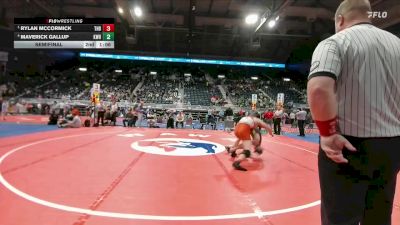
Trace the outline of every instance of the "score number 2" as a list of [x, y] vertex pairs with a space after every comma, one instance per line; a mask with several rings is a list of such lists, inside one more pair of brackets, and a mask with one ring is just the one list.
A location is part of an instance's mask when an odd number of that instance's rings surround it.
[[114, 41], [114, 32], [104, 32], [102, 33], [103, 35], [103, 41]]

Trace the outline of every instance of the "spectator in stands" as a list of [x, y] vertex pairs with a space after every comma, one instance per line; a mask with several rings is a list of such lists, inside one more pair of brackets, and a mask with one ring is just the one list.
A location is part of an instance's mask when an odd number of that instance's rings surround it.
[[224, 120], [224, 111], [222, 110], [220, 110], [218, 114], [218, 121], [217, 122], [225, 121]]
[[304, 123], [309, 124], [313, 123], [313, 119], [311, 113], [312, 112], [308, 112], [306, 118], [306, 122]]
[[54, 101], [50, 108], [50, 113], [51, 115], [54, 111], [57, 115], [59, 112], [55, 112], [55, 111], [57, 108], [57, 101]]
[[234, 120], [233, 119], [233, 110], [229, 107], [228, 107], [225, 112], [226, 119], [230, 121]]
[[169, 128], [175, 129], [174, 128], [174, 120], [173, 115], [172, 113], [168, 113], [167, 127], [166, 125], [167, 130]]
[[236, 126], [236, 125], [240, 120], [242, 117], [240, 113], [241, 112], [238, 112], [234, 114], [234, 120], [233, 118], [234, 122], [234, 126]]
[[215, 109], [213, 109], [212, 114], [216, 122], [218, 122], [218, 117], [219, 115], [217, 110]]
[[135, 105], [135, 110], [137, 113], [137, 117], [138, 117], [137, 121], [138, 125], [136, 126], [140, 127], [142, 123], [144, 114], [143, 115], [144, 111], [144, 101], [142, 100], [138, 100], [138, 101]]
[[296, 115], [294, 111], [295, 110], [292, 110], [289, 116], [290, 118], [290, 122], [292, 129], [294, 127], [295, 119], [296, 119]]
[[106, 120], [105, 124], [108, 124], [108, 121], [112, 122], [111, 106], [107, 106], [104, 117], [105, 121]]
[[[50, 111], [50, 107], [47, 103], [44, 107], [44, 114], [47, 115], [48, 115]], [[22, 108], [20, 109], [22, 109], [26, 108], [24, 107]]]
[[273, 114], [272, 109], [268, 109], [268, 111], [264, 113], [264, 116], [263, 116], [267, 124], [271, 126], [271, 128], [273, 123], [274, 113]]
[[116, 124], [116, 120], [118, 113], [118, 106], [116, 100], [113, 100], [112, 104], [110, 108], [110, 111], [111, 121], [115, 127]]
[[177, 114], [176, 118], [176, 122], [175, 126], [177, 129], [179, 124], [180, 124], [182, 129], [184, 126], [184, 122], [185, 116], [183, 112], [181, 111]]
[[213, 114], [213, 109], [211, 108], [209, 108], [207, 112], [207, 116], [209, 116]]
[[212, 129], [215, 130], [216, 130], [216, 119], [214, 115], [209, 115], [207, 119], [207, 124], [210, 125], [211, 125]]
[[138, 112], [134, 109], [132, 109], [131, 113], [132, 111], [132, 126], [135, 127], [136, 127], [136, 123], [138, 119]]
[[158, 124], [163, 124], [164, 123], [163, 118], [164, 114], [163, 116], [163, 112], [159, 112], [158, 114], [157, 112], [157, 119], [156, 120]]
[[129, 108], [129, 109], [123, 120], [123, 125], [124, 127], [129, 126], [127, 127], [132, 127], [133, 121], [133, 116], [132, 109]]
[[27, 106], [26, 106], [28, 113], [33, 113], [32, 108], [33, 110], [33, 105], [31, 103], [27, 103]]
[[246, 112], [241, 108], [239, 112], [239, 114], [241, 117], [245, 116]]
[[155, 128], [156, 126], [156, 114], [152, 111], [154, 110], [149, 110], [146, 117], [147, 119], [147, 123], [149, 128]]
[[62, 110], [63, 113], [64, 118], [68, 113], [69, 109], [70, 111], [70, 107], [69, 103], [62, 103], [64, 102], [61, 103], [63, 111]]
[[72, 110], [72, 116], [73, 116], [72, 120], [61, 120], [58, 125], [61, 128], [80, 128], [82, 126], [80, 117], [79, 116], [79, 110], [75, 108], [75, 109]]
[[277, 107], [276, 111], [274, 113], [274, 133], [278, 135], [280, 135], [281, 131], [281, 123], [283, 115], [284, 114], [282, 105], [278, 104]]
[[22, 105], [20, 101], [17, 100], [17, 102], [15, 106], [16, 110], [16, 113], [19, 114], [26, 113], [26, 109], [25, 109], [24, 105]]
[[288, 114], [284, 111], [282, 118], [282, 126], [285, 126], [287, 119], [289, 118]]
[[307, 117], [307, 112], [300, 108], [299, 107], [299, 112], [296, 113], [297, 121], [298, 121], [299, 133], [301, 133], [297, 136], [303, 136], [304, 138], [305, 134], [304, 129], [306, 117]]
[[4, 121], [6, 120], [6, 116], [8, 112], [9, 104], [9, 103], [7, 99], [3, 98], [1, 106], [1, 112], [2, 120]]
[[57, 125], [59, 116], [57, 116], [59, 115], [54, 112], [56, 111], [53, 111], [49, 117], [49, 120], [48, 125]]
[[42, 104], [40, 103], [37, 104], [37, 109], [38, 111], [37, 112], [38, 114], [42, 114]]
[[192, 130], [193, 128], [193, 117], [191, 113], [189, 113], [189, 114], [186, 121], [186, 126], [190, 126]]

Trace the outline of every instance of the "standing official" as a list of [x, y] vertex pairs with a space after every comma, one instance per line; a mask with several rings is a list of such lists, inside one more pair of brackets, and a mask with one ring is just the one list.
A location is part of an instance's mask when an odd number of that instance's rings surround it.
[[289, 115], [290, 119], [290, 123], [292, 128], [294, 127], [295, 119], [296, 119], [296, 115], [294, 111], [292, 111]]
[[7, 99], [4, 98], [2, 101], [1, 108], [1, 114], [2, 120], [4, 120], [5, 122], [6, 118], [8, 112], [9, 104], [7, 100]]
[[274, 113], [274, 133], [278, 135], [280, 135], [281, 131], [281, 124], [282, 118], [284, 114], [284, 112], [282, 106], [278, 104], [277, 107], [276, 111]]
[[390, 225], [396, 182], [396, 177], [400, 167], [400, 41], [398, 37], [371, 24], [367, 13], [372, 11], [368, 0], [345, 0], [339, 6], [335, 15], [335, 22], [336, 34], [323, 41], [318, 45], [313, 54], [308, 85], [308, 100], [313, 117], [320, 131], [320, 149], [318, 159], [321, 194], [321, 219], [323, 225]]
[[306, 111], [300, 108], [298, 112], [296, 114], [296, 118], [298, 122], [299, 134], [300, 132], [299, 136], [303, 136], [303, 137], [305, 136], [305, 132], [304, 130], [305, 124], [307, 113]]
[[101, 121], [101, 125], [104, 126], [104, 120], [106, 109], [103, 102], [101, 100], [98, 106], [97, 105], [97, 110], [98, 114], [97, 117], [97, 121], [96, 126], [99, 126], [100, 124], [100, 119]]

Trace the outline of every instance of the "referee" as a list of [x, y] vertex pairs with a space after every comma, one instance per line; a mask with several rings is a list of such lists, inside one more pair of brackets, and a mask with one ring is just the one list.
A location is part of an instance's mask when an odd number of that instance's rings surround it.
[[321, 195], [321, 219], [323, 225], [390, 225], [397, 176], [400, 166], [400, 39], [394, 35], [371, 25], [368, 13], [372, 10], [368, 0], [345, 0], [339, 6], [335, 15], [335, 24], [336, 34], [319, 43], [313, 54], [308, 84], [308, 99], [313, 117], [320, 131], [320, 148], [318, 160]]
[[296, 114], [297, 119], [298, 123], [299, 132], [300, 134], [298, 135], [304, 137], [305, 135], [305, 129], [304, 131], [306, 116], [307, 116], [307, 112], [305, 111], [301, 108], [299, 108], [299, 110]]
[[278, 104], [277, 107], [276, 111], [275, 111], [273, 116], [274, 120], [274, 134], [280, 135], [281, 131], [281, 124], [282, 118], [284, 113], [283, 108], [281, 104]]

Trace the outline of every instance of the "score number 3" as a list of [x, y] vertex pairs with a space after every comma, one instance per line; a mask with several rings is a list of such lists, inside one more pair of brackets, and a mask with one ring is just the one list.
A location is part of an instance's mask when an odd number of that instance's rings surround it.
[[114, 32], [114, 24], [103, 24], [103, 32]]

